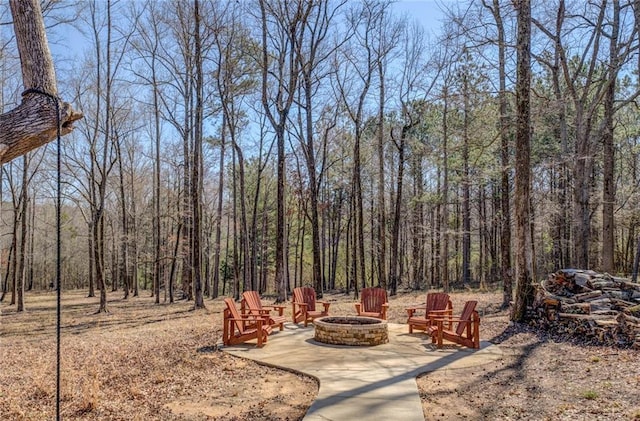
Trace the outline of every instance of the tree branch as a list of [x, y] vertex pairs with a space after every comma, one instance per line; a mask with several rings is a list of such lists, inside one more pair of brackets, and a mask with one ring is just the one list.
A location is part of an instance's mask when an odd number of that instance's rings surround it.
[[16, 39], [21, 62], [23, 81], [25, 88], [45, 92], [47, 95], [31, 91], [23, 95], [21, 104], [16, 108], [0, 116], [0, 164], [5, 163], [51, 141], [56, 138], [58, 119], [55, 100], [59, 101], [61, 135], [66, 135], [73, 130], [72, 124], [83, 117], [82, 113], [75, 111], [70, 104], [57, 99], [57, 90], [54, 66], [46, 36], [39, 0], [10, 0]]

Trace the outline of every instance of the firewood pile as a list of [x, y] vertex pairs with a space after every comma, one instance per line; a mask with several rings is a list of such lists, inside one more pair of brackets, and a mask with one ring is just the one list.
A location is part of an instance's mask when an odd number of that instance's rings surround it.
[[547, 279], [536, 285], [536, 295], [533, 307], [533, 315], [537, 323], [559, 334], [572, 337], [584, 342], [640, 349], [640, 283], [633, 283], [627, 279], [587, 270], [564, 269], [549, 275]]

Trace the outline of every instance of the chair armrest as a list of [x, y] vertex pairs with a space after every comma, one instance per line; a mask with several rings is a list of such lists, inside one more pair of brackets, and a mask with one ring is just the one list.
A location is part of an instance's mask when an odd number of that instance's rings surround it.
[[426, 305], [413, 305], [415, 306], [407, 307], [405, 310], [414, 312], [412, 311], [422, 310], [426, 311]]
[[359, 301], [358, 303], [354, 303], [356, 311], [358, 315], [361, 313], [361, 307], [362, 305]]
[[256, 312], [262, 314], [267, 314], [271, 311], [270, 310], [263, 308], [262, 309], [256, 308], [245, 307], [245, 310], [248, 310], [252, 312]]
[[325, 302], [317, 302], [318, 304], [322, 304], [324, 306], [324, 310], [325, 312], [328, 311], [330, 304], [331, 303]]
[[453, 317], [453, 314], [452, 309], [445, 309], [443, 310], [431, 310], [427, 312], [426, 316], [427, 318], [434, 317]]
[[413, 306], [415, 307], [410, 307], [406, 308], [406, 309], [408, 316], [409, 317], [413, 317], [415, 311], [424, 310], [426, 313], [426, 306]]
[[251, 317], [233, 318], [228, 318], [226, 319], [232, 321], [249, 322], [256, 322], [261, 323], [264, 319], [260, 317], [251, 315], [248, 315]]
[[270, 308], [278, 312], [278, 315], [282, 316], [285, 306], [281, 305], [265, 305], [267, 306], [263, 306], [263, 308]]
[[433, 313], [440, 314], [450, 314], [452, 310], [450, 309], [446, 309], [442, 310], [431, 310], [427, 313], [431, 314], [435, 314]]
[[450, 322], [448, 323], [457, 322], [472, 323], [475, 321], [471, 320], [465, 320], [453, 318], [443, 317], [437, 317], [433, 318], [431, 316], [429, 319], [437, 323], [438, 322]]
[[389, 303], [384, 303], [383, 305], [382, 303], [380, 315], [383, 320], [386, 320], [387, 318], [387, 312], [389, 308]]

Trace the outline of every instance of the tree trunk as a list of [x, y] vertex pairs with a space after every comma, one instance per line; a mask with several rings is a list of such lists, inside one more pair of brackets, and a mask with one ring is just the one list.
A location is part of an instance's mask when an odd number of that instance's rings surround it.
[[17, 307], [16, 311], [21, 312], [25, 310], [24, 303], [25, 282], [26, 268], [26, 261], [27, 227], [28, 223], [27, 219], [28, 205], [28, 187], [29, 179], [28, 174], [29, 158], [26, 153], [23, 157], [22, 182], [20, 200], [20, 208], [19, 212], [20, 216], [20, 244], [18, 249], [20, 250], [19, 259], [16, 275]]
[[[191, 157], [189, 133], [191, 131], [185, 129], [183, 140], [183, 149], [184, 161], [183, 175], [182, 222], [181, 240], [182, 264], [181, 269], [182, 293], [182, 297], [188, 301], [192, 299], [192, 257], [191, 252], [192, 230], [192, 222], [191, 183], [190, 179], [191, 171]], [[189, 120], [187, 115], [184, 120]]]
[[[230, 128], [231, 144], [237, 157], [237, 177], [239, 184], [239, 189], [238, 198], [240, 205], [239, 238], [240, 250], [240, 254], [238, 257], [236, 265], [238, 270], [242, 266], [242, 277], [245, 284], [245, 290], [254, 290], [258, 287], [256, 280], [250, 276], [250, 256], [248, 240], [248, 228], [246, 202], [245, 162], [242, 149], [236, 141], [235, 128]], [[235, 222], [234, 226], [238, 226], [238, 222]]]
[[530, 55], [531, 23], [531, 9], [530, 0], [518, 0], [517, 5], [518, 14], [517, 59], [516, 108], [516, 179], [515, 194], [516, 216], [516, 291], [514, 305], [512, 310], [511, 319], [515, 321], [523, 321], [526, 316], [526, 310], [533, 300], [532, 273], [530, 214], [530, 109], [530, 86], [531, 78]]
[[441, 195], [442, 208], [440, 225], [441, 229], [442, 245], [442, 250], [440, 254], [441, 260], [440, 264], [441, 268], [442, 284], [445, 292], [449, 292], [449, 278], [448, 263], [449, 257], [448, 253], [449, 249], [449, 235], [448, 231], [449, 223], [449, 209], [448, 196], [449, 192], [448, 171], [448, 107], [448, 86], [443, 87], [443, 104], [442, 127], [443, 134], [442, 153], [442, 167], [443, 179]]
[[615, 202], [614, 155], [614, 105], [616, 89], [616, 82], [618, 75], [618, 41], [620, 22], [620, 5], [619, 0], [612, 0], [613, 12], [612, 16], [613, 20], [610, 29], [609, 66], [608, 82], [604, 99], [604, 131], [602, 136], [603, 146], [603, 205], [602, 214], [603, 218], [601, 255], [602, 259], [602, 271], [612, 273], [614, 269], [614, 206]]
[[394, 208], [394, 216], [392, 225], [390, 267], [390, 295], [396, 295], [401, 273], [399, 258], [400, 254], [400, 229], [403, 195], [404, 162], [406, 138], [410, 126], [406, 125], [402, 127], [399, 143], [397, 143], [398, 153], [398, 169], [396, 185], [396, 198]]
[[500, 0], [493, 0], [493, 4], [491, 9], [496, 25], [498, 36], [498, 55], [499, 89], [498, 97], [500, 114], [499, 125], [501, 144], [501, 184], [500, 219], [501, 237], [500, 246], [501, 268], [501, 276], [503, 284], [503, 308], [507, 308], [513, 298], [511, 255], [511, 227], [509, 165], [509, 118], [507, 112], [508, 100], [506, 86], [506, 46], [504, 26], [500, 9]]
[[312, 274], [314, 287], [320, 299], [323, 294], [323, 290], [321, 268], [320, 232], [320, 224], [318, 210], [318, 189], [319, 181], [316, 172], [315, 147], [313, 137], [313, 127], [314, 125], [312, 113], [312, 93], [311, 74], [305, 77], [306, 121], [306, 134], [307, 142], [305, 146], [305, 153], [309, 183], [309, 206], [311, 213], [312, 253]]
[[[424, 253], [425, 231], [423, 226], [424, 212], [424, 206], [422, 201], [418, 200], [413, 204], [412, 213], [412, 229], [411, 233], [412, 243], [412, 252], [413, 270], [412, 279], [413, 277], [412, 287], [418, 289], [424, 281], [423, 277], [425, 256]], [[434, 273], [431, 283], [439, 282], [440, 278], [440, 250], [441, 246], [439, 233], [441, 219], [440, 215], [442, 204], [437, 202], [435, 215], [433, 215], [432, 232], [431, 238], [433, 243], [431, 256]], [[424, 189], [422, 170], [423, 152], [414, 149], [411, 160], [411, 169], [413, 181], [413, 193], [414, 197], [423, 197]], [[438, 165], [436, 178], [437, 192], [441, 192], [441, 167]]]
[[204, 95], [203, 90], [203, 80], [204, 76], [202, 67], [203, 61], [200, 28], [200, 22], [201, 18], [199, 8], [199, 0], [194, 0], [195, 30], [196, 100], [195, 112], [196, 116], [194, 135], [194, 144], [191, 189], [192, 187], [193, 234], [192, 249], [194, 304], [195, 309], [205, 308], [202, 284], [202, 266], [201, 262], [202, 258], [201, 243], [202, 232], [201, 223], [201, 199], [200, 199], [202, 179], [200, 171], [201, 167]]
[[[18, 107], [0, 116], [0, 164], [5, 163], [53, 140], [58, 136], [56, 106], [57, 87], [53, 63], [46, 36], [39, 0], [10, 0], [11, 9], [22, 71], [23, 82], [25, 89], [22, 102]], [[71, 104], [59, 102], [60, 134], [65, 135], [73, 130], [73, 122], [82, 118], [82, 114], [73, 110]]]
[[224, 175], [225, 173], [225, 157], [226, 131], [224, 128], [226, 125], [226, 119], [223, 114], [221, 141], [220, 148], [219, 174], [218, 185], [218, 196], [215, 220], [215, 235], [213, 248], [214, 250], [213, 275], [213, 284], [211, 294], [211, 298], [217, 298], [219, 294], [220, 276], [221, 233], [221, 226], [223, 206]]
[[95, 257], [93, 252], [94, 248], [93, 224], [91, 221], [88, 225], [88, 234], [87, 236], [89, 256], [88, 257], [88, 288], [89, 290], [87, 298], [95, 297]]
[[154, 171], [154, 194], [153, 198], [154, 202], [153, 228], [154, 252], [153, 277], [153, 291], [155, 304], [159, 304], [160, 300], [160, 286], [162, 275], [162, 264], [161, 259], [162, 251], [161, 246], [162, 242], [161, 237], [161, 217], [160, 208], [161, 197], [160, 174], [161, 170], [160, 151], [161, 140], [160, 137], [160, 128], [161, 124], [160, 117], [160, 103], [158, 83], [156, 69], [156, 61], [157, 57], [155, 49], [157, 46], [157, 33], [156, 36], [156, 42], [152, 58], [152, 63], [151, 70], [152, 74], [154, 133], [154, 150], [155, 154]]
[[[113, 79], [111, 72], [111, 33], [112, 29], [111, 20], [111, 2], [108, 0], [106, 6], [107, 14], [106, 69], [106, 85], [104, 93], [105, 101], [104, 126], [104, 137], [101, 161], [101, 178], [98, 182], [98, 190], [97, 203], [93, 217], [94, 252], [97, 286], [100, 291], [100, 301], [98, 313], [104, 312], [108, 312], [107, 305], [105, 271], [104, 206], [105, 208], [107, 180], [107, 163], [111, 132], [111, 87]], [[97, 47], [96, 55], [99, 61], [100, 53], [99, 44]], [[98, 83], [98, 88], [100, 91], [101, 87]]]
[[191, 137], [192, 133], [191, 116], [193, 112], [193, 107], [191, 101], [193, 88], [192, 83], [193, 72], [190, 52], [186, 50], [184, 54], [189, 54], [189, 57], [185, 57], [185, 73], [190, 76], [186, 84], [186, 92], [184, 95], [184, 100], [185, 112], [183, 126], [183, 160], [184, 166], [182, 170], [182, 181], [183, 185], [182, 200], [182, 229], [181, 248], [182, 256], [181, 277], [182, 285], [181, 289], [183, 298], [189, 301], [193, 298], [192, 281], [193, 272], [192, 251], [193, 230], [192, 223], [193, 207], [191, 191], [192, 187], [191, 179], [192, 165], [192, 156]]
[[[386, 224], [385, 183], [384, 178], [385, 174], [384, 161], [384, 116], [385, 90], [383, 66], [382, 60], [378, 60], [377, 64], [379, 79], [379, 92], [377, 132], [376, 134], [377, 146], [378, 170], [378, 201], [377, 238], [378, 281], [381, 288], [387, 289], [386, 256], [386, 233], [387, 229]], [[390, 266], [391, 277], [396, 275], [394, 268]], [[393, 277], [391, 283], [392, 292], [395, 293], [393, 282]], [[391, 246], [391, 253], [394, 253], [393, 243]], [[395, 264], [391, 260], [390, 265]]]
[[126, 206], [125, 183], [124, 184], [123, 164], [120, 141], [120, 139], [116, 138], [114, 143], [115, 145], [117, 156], [119, 172], [119, 183], [120, 207], [120, 248], [119, 246], [120, 258], [118, 259], [119, 269], [119, 275], [122, 281], [123, 289], [123, 299], [128, 299], [130, 287], [128, 253], [129, 255], [128, 246], [129, 237], [128, 226], [128, 218]]
[[353, 263], [356, 268], [356, 274], [355, 281], [356, 285], [366, 286], [365, 282], [366, 276], [364, 241], [364, 220], [361, 173], [361, 154], [360, 150], [361, 138], [361, 134], [358, 128], [356, 128], [356, 136], [354, 144], [354, 165], [353, 169], [354, 191], [354, 203], [355, 219], [354, 230], [355, 236], [354, 253], [354, 261]]
[[[277, 302], [283, 302], [287, 299], [288, 273], [286, 257], [285, 178], [285, 129], [298, 86], [300, 64], [295, 55], [295, 51], [302, 42], [302, 38], [312, 4], [311, 2], [282, 2], [276, 6], [267, 0], [260, 0], [261, 36], [262, 43], [261, 58], [261, 102], [266, 115], [275, 133], [277, 156], [277, 204], [275, 281], [278, 294]], [[285, 41], [285, 47], [277, 52], [275, 58], [270, 51], [268, 40], [277, 38]], [[270, 95], [270, 84], [274, 87], [273, 91], [278, 92], [274, 97]], [[272, 17], [277, 23], [273, 28], [269, 26]]]
[[[569, 180], [569, 167], [566, 162], [569, 155], [568, 134], [565, 97], [561, 89], [560, 78], [559, 72], [561, 55], [560, 51], [559, 36], [555, 43], [554, 54], [554, 64], [552, 67], [552, 75], [554, 95], [557, 106], [558, 123], [555, 129], [556, 137], [560, 140], [561, 154], [561, 159], [559, 163], [558, 189], [557, 198], [558, 214], [555, 220], [555, 229], [554, 250], [556, 267], [560, 268], [567, 267], [571, 259], [570, 256], [571, 231], [570, 222], [571, 221], [570, 208], [567, 204]], [[556, 33], [560, 34], [560, 28], [558, 28]]]
[[463, 285], [468, 285], [471, 280], [471, 227], [470, 222], [471, 218], [470, 205], [470, 185], [469, 154], [469, 127], [470, 113], [469, 82], [466, 68], [463, 76], [463, 99], [464, 103], [463, 118], [463, 142], [462, 155], [463, 163], [462, 192], [462, 281]]
[[[34, 200], [34, 204], [29, 207], [29, 225], [28, 227], [29, 231], [28, 238], [29, 236], [28, 247], [29, 251], [28, 254], [28, 258], [26, 280], [27, 282], [26, 287], [27, 291], [32, 291], [34, 287], [34, 280], [35, 264], [34, 260], [35, 252], [35, 208], [35, 199]], [[41, 279], [46, 279], [43, 273]], [[46, 257], [42, 260], [46, 262]]]

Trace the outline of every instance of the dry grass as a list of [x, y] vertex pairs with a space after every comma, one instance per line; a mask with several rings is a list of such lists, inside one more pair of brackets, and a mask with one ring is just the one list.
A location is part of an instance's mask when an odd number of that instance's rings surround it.
[[[222, 324], [222, 299], [206, 300], [207, 310], [191, 311], [192, 303], [156, 304], [147, 295], [121, 300], [121, 293], [109, 294], [110, 314], [95, 314], [98, 299], [85, 297], [85, 292], [65, 292], [63, 296], [62, 367], [61, 407], [63, 419], [96, 420], [300, 420], [317, 393], [317, 384], [307, 377], [263, 366], [216, 351]], [[507, 355], [498, 364], [456, 373], [438, 372], [418, 378], [426, 419], [636, 419], [640, 410], [637, 399], [640, 382], [640, 358], [637, 352], [558, 343], [538, 333], [509, 324], [506, 312], [498, 310], [501, 294], [469, 291], [452, 295], [455, 310], [467, 299], [478, 299], [482, 319], [481, 338], [499, 343]], [[2, 305], [0, 319], [0, 420], [52, 420], [55, 413], [55, 295], [30, 293], [27, 297], [27, 312], [16, 315], [14, 307]], [[404, 308], [424, 301], [424, 292], [410, 292], [391, 297], [390, 321], [403, 323], [407, 317]], [[332, 315], [354, 314], [353, 300], [343, 294], [326, 294], [324, 299], [331, 302]]]
[[[220, 335], [222, 300], [207, 301], [208, 310], [191, 311], [192, 303], [179, 302], [171, 305], [156, 305], [149, 296], [137, 297], [124, 301], [119, 299], [119, 293], [109, 295], [109, 314], [94, 314], [97, 307], [96, 299], [85, 298], [83, 292], [67, 292], [63, 301], [61, 412], [63, 419], [104, 420], [161, 420], [182, 419], [189, 420], [210, 419], [231, 420], [260, 419], [253, 414], [267, 413], [266, 419], [300, 419], [318, 391], [315, 382], [305, 377], [258, 365], [214, 351]], [[0, 348], [0, 420], [54, 420], [56, 391], [55, 298], [52, 294], [30, 294], [27, 299], [27, 313], [16, 314], [11, 307], [3, 307], [0, 318], [2, 333]], [[306, 391], [301, 398], [288, 399], [295, 389]], [[270, 382], [269, 393], [256, 393], [264, 382]]]

